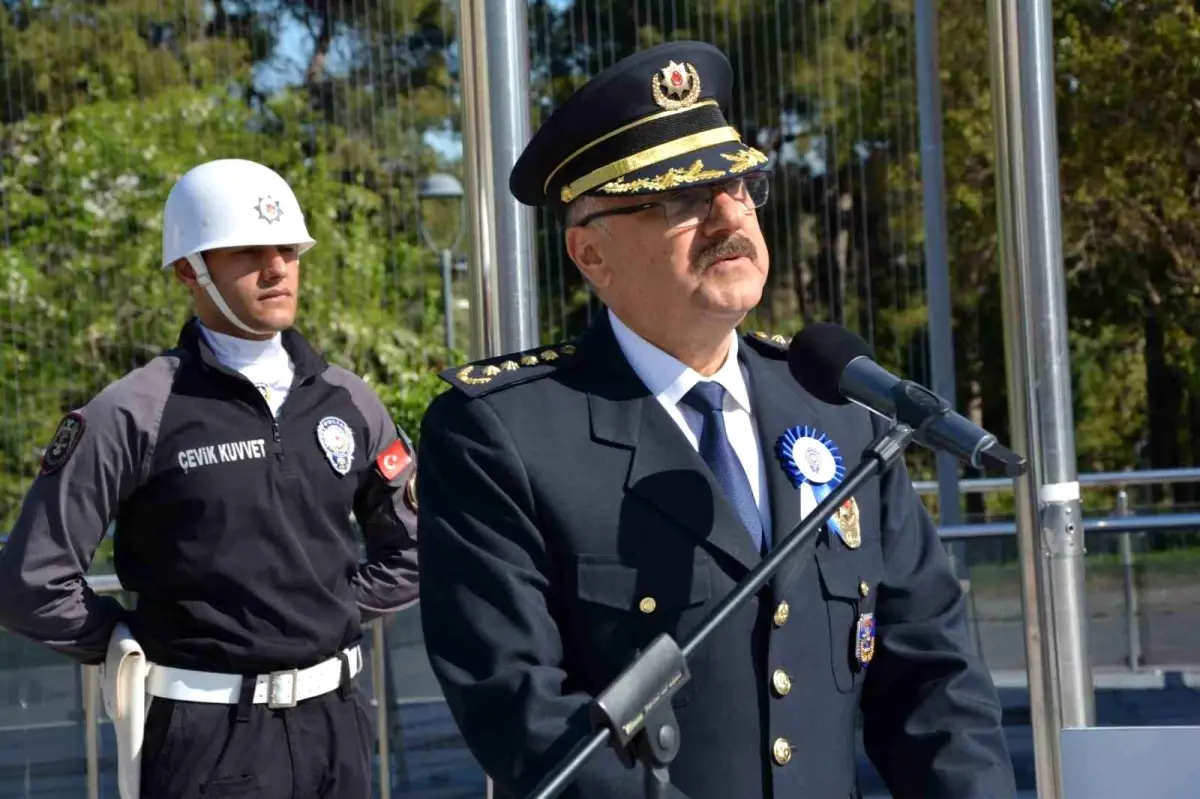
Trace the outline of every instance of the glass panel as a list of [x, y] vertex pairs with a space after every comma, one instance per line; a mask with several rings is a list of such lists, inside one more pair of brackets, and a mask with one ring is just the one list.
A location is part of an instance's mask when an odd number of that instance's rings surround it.
[[59, 796], [86, 797], [85, 760], [85, 739], [82, 712], [82, 670], [69, 660], [0, 628], [0, 795], [6, 799], [28, 799]]
[[450, 714], [429, 664], [423, 642], [419, 609], [414, 606], [390, 619], [384, 630], [388, 654], [388, 695], [390, 699], [389, 728], [392, 769], [392, 796], [416, 799], [482, 799], [487, 788], [484, 773], [467, 748]]

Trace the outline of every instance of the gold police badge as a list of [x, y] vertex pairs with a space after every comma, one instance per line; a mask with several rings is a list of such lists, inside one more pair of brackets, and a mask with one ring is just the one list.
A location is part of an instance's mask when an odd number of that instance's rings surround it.
[[861, 531], [859, 510], [855, 499], [852, 497], [843, 503], [836, 512], [834, 518], [842, 539], [849, 548], [856, 549], [861, 545]]

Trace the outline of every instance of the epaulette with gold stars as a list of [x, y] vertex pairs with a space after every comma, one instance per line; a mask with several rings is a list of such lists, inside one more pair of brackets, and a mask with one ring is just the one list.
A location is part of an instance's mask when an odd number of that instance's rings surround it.
[[561, 343], [556, 345], [542, 346], [522, 352], [503, 355], [449, 368], [440, 373], [441, 378], [459, 390], [473, 397], [481, 396], [499, 389], [525, 383], [552, 373], [571, 361], [576, 351], [573, 343]]
[[790, 339], [778, 334], [771, 335], [760, 331], [744, 334], [742, 339], [753, 346], [755, 350], [768, 357], [783, 359], [787, 359]]

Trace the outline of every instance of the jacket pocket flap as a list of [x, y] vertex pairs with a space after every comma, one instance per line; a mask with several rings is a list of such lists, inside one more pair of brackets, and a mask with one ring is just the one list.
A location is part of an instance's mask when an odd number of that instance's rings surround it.
[[622, 563], [619, 555], [579, 555], [576, 573], [578, 599], [616, 609], [646, 613], [679, 610], [704, 604], [711, 595], [710, 577], [707, 567], [701, 563], [651, 563], [634, 566]]

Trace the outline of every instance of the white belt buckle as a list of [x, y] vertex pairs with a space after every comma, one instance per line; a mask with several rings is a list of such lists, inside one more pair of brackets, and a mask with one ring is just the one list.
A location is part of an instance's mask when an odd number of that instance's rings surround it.
[[270, 674], [268, 688], [268, 708], [273, 709], [284, 709], [296, 706], [297, 702], [297, 694], [298, 672], [297, 668]]

